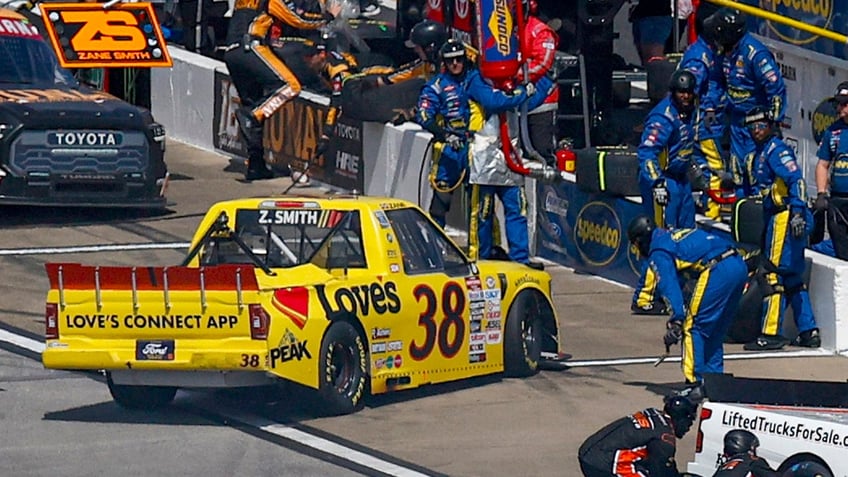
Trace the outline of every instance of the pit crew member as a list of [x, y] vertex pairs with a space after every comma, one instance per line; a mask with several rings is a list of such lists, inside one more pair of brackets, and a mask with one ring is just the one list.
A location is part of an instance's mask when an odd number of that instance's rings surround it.
[[[722, 57], [717, 54], [715, 45], [705, 38], [706, 33], [700, 28], [701, 33], [697, 38], [685, 51], [678, 67], [691, 72], [696, 77], [696, 93], [698, 98], [699, 114], [693, 152], [694, 159], [705, 173], [702, 184], [694, 185], [695, 188], [707, 187], [718, 191], [725, 170], [724, 161], [719, 150], [719, 142], [724, 134], [724, 107], [726, 92], [722, 67]], [[705, 204], [705, 215], [714, 219], [719, 216], [719, 205], [707, 198]]]
[[470, 111], [469, 101], [473, 99], [487, 106], [489, 110], [513, 109], [527, 98], [527, 90], [520, 86], [512, 96], [495, 89], [483, 81], [476, 69], [470, 72], [465, 47], [460, 41], [450, 39], [441, 47], [440, 55], [444, 71], [429, 81], [421, 91], [416, 119], [421, 126], [432, 133], [436, 143], [430, 176], [430, 183], [434, 190], [434, 195], [429, 208], [430, 217], [444, 228], [446, 215], [450, 209], [453, 192], [467, 180], [468, 150]]
[[[227, 39], [228, 46], [224, 57], [229, 73], [239, 95], [242, 105], [235, 113], [247, 146], [248, 158], [245, 179], [250, 180], [273, 178], [273, 173], [264, 162], [262, 138], [264, 121], [283, 105], [300, 93], [301, 85], [293, 73], [274, 53], [266, 41], [267, 34], [275, 18], [294, 30], [316, 30], [327, 23], [341, 11], [341, 2], [334, 2], [327, 11], [323, 11], [322, 3], [315, 0], [295, 0], [291, 1], [275, 0], [236, 0], [229, 24]], [[284, 31], [283, 36], [290, 36]]]
[[578, 457], [583, 475], [587, 477], [600, 477], [644, 475], [654, 477], [679, 477], [675, 459], [676, 439], [683, 437], [694, 422], [697, 404], [682, 396], [669, 396], [664, 399], [664, 409], [648, 408], [612, 422], [586, 439], [578, 450]]
[[713, 477], [779, 477], [778, 473], [772, 469], [765, 459], [758, 457], [756, 451], [759, 446], [759, 439], [749, 431], [735, 428], [724, 435], [723, 462]]
[[746, 115], [755, 107], [760, 107], [769, 112], [772, 120], [779, 124], [784, 120], [786, 101], [786, 91], [784, 81], [774, 57], [767, 47], [745, 30], [746, 16], [739, 11], [725, 6], [704, 21], [708, 38], [713, 41], [719, 53], [723, 55], [723, 71], [727, 88], [727, 111], [730, 119], [731, 165], [737, 186], [737, 197], [750, 196], [755, 190], [753, 171], [755, 166], [751, 161], [756, 147], [748, 129], [744, 123]]
[[824, 133], [817, 153], [818, 159], [816, 167], [816, 183], [818, 192], [815, 203], [815, 210], [820, 211], [826, 211], [828, 229], [833, 245], [836, 257], [848, 261], [848, 139], [841, 134], [848, 134], [848, 81], [839, 84], [834, 97], [838, 118]]
[[[669, 303], [672, 314], [666, 325], [667, 330], [663, 338], [666, 349], [683, 340], [681, 365], [686, 382], [693, 384], [700, 383], [704, 373], [723, 373], [723, 340], [735, 317], [737, 306], [747, 279], [747, 267], [742, 257], [731, 243], [697, 228], [669, 230], [657, 228], [648, 216], [638, 216], [632, 220], [628, 227], [627, 232], [629, 242], [647, 262], [646, 282], [656, 283], [656, 292]], [[695, 280], [694, 291], [686, 307], [681, 286], [688, 279]]]
[[745, 344], [745, 350], [771, 350], [783, 348], [789, 341], [780, 334], [786, 305], [791, 304], [796, 325], [800, 334], [794, 344], [807, 347], [819, 347], [821, 343], [808, 292], [803, 277], [805, 266], [804, 252], [808, 236], [812, 230], [812, 214], [807, 205], [807, 194], [803, 176], [792, 149], [778, 136], [771, 110], [756, 107], [750, 110], [744, 121], [756, 145], [755, 153], [752, 164], [757, 193], [763, 197], [764, 222], [766, 229], [762, 248], [764, 273], [762, 277], [764, 292], [761, 333], [755, 341]]
[[[689, 175], [698, 168], [693, 168], [693, 153], [697, 82], [696, 76], [688, 70], [679, 69], [672, 74], [669, 88], [670, 94], [658, 103], [647, 116], [641, 140], [637, 150], [640, 167], [639, 179], [643, 208], [648, 216], [653, 218], [654, 222], [670, 229], [683, 228], [694, 228], [696, 212]], [[667, 308], [653, 293], [656, 284], [645, 280], [649, 277], [643, 269], [631, 305], [631, 310], [638, 314], [666, 314]]]

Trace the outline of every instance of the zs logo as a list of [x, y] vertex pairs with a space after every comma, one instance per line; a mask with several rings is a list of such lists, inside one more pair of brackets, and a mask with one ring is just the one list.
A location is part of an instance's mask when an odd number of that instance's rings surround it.
[[138, 21], [132, 12], [120, 10], [104, 10], [102, 11], [67, 11], [59, 13], [66, 24], [82, 24], [78, 31], [70, 40], [72, 48], [77, 51], [141, 51], [146, 49], [146, 40], [143, 33], [139, 28]]

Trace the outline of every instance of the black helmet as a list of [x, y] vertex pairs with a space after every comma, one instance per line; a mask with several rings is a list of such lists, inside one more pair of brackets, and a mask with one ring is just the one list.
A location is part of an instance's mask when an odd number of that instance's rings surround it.
[[686, 434], [693, 424], [696, 417], [697, 404], [695, 404], [687, 398], [679, 395], [671, 395], [664, 398], [664, 413], [670, 417], [674, 428], [675, 437], [681, 438]]
[[744, 120], [744, 125], [747, 126], [757, 123], [762, 122], [768, 122], [770, 125], [773, 121], [773, 117], [770, 111], [760, 106], [755, 106], [745, 115]]
[[736, 455], [750, 453], [756, 456], [756, 450], [759, 446], [758, 438], [752, 433], [746, 430], [736, 429], [726, 433], [724, 437], [724, 445], [723, 452], [726, 457], [732, 457]]
[[[447, 39], [447, 32], [444, 26], [429, 19], [425, 19], [412, 27], [409, 39], [405, 42], [405, 46], [412, 48], [417, 45], [423, 48], [428, 55], [432, 52], [433, 55], [439, 50]], [[430, 59], [435, 60], [434, 56]]]
[[678, 69], [672, 74], [669, 85], [669, 90], [672, 92], [687, 92], [692, 94], [696, 94], [697, 80], [695, 76], [691, 71], [684, 69]]
[[781, 477], [833, 477], [833, 473], [828, 468], [821, 464], [814, 462], [808, 462], [797, 463], [792, 466], [783, 473]]
[[723, 7], [704, 21], [704, 26], [707, 33], [707, 37], [726, 50], [729, 50], [736, 45], [745, 33], [747, 17], [740, 11], [729, 7]]
[[840, 83], [837, 87], [834, 96], [834, 100], [840, 104], [848, 103], [848, 81]]
[[627, 234], [629, 242], [635, 246], [643, 258], [649, 256], [652, 233], [656, 227], [652, 219], [645, 215], [639, 215], [630, 222], [627, 229]]
[[449, 39], [442, 46], [439, 52], [440, 57], [442, 62], [447, 62], [447, 60], [455, 58], [466, 58], [466, 50], [464, 46], [460, 41], [453, 39]]

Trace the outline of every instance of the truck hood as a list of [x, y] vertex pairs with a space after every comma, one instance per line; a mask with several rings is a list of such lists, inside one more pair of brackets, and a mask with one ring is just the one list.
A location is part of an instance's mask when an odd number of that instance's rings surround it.
[[86, 88], [56, 87], [48, 89], [27, 88], [24, 84], [19, 88], [0, 89], [0, 121], [13, 127], [20, 124], [29, 129], [53, 129], [66, 128], [71, 124], [76, 129], [143, 129], [149, 115], [141, 109], [106, 93]]

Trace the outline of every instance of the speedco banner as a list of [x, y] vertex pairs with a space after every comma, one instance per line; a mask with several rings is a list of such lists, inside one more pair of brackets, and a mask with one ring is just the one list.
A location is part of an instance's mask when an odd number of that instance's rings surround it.
[[[808, 24], [843, 34], [848, 36], [848, 0], [742, 0], [743, 3]], [[848, 60], [848, 46], [829, 39], [818, 36], [778, 23], [761, 19], [751, 16], [752, 31], [762, 36], [778, 40], [810, 50]]]
[[626, 234], [627, 224], [642, 211], [642, 205], [605, 194], [589, 194], [582, 191], [573, 183], [565, 181], [554, 185], [540, 184], [537, 192], [539, 200], [538, 212], [537, 255], [581, 271], [605, 277], [635, 287], [641, 268], [640, 262], [630, 249]]

